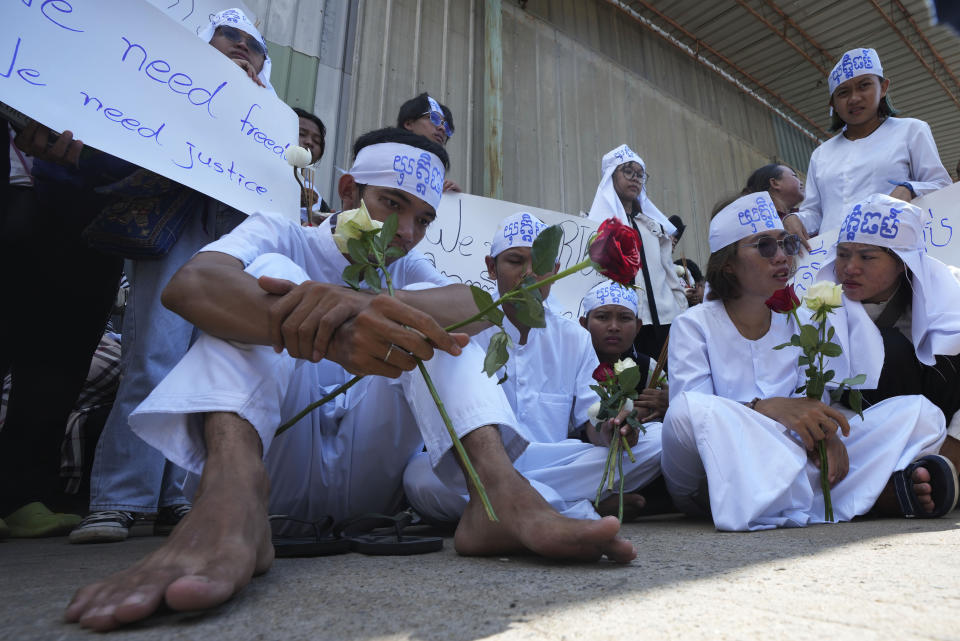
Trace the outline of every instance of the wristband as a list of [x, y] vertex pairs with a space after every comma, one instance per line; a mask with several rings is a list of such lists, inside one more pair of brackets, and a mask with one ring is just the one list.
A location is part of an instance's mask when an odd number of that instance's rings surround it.
[[888, 180], [889, 183], [896, 186], [901, 186], [907, 188], [911, 195], [911, 198], [915, 198], [917, 195], [911, 183], [906, 181], [902, 181]]
[[754, 399], [746, 403], [745, 402], [746, 407], [752, 410], [756, 411], [756, 407], [757, 403], [761, 400], [759, 397], [755, 397]]

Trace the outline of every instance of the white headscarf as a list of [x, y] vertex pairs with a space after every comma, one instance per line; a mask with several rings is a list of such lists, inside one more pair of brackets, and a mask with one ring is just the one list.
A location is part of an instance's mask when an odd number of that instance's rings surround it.
[[491, 243], [490, 256], [494, 258], [507, 249], [515, 247], [532, 247], [534, 241], [547, 225], [529, 212], [518, 212], [503, 219], [498, 226]]
[[[919, 361], [927, 365], [934, 365], [936, 355], [955, 355], [960, 353], [960, 284], [946, 265], [926, 253], [923, 230], [923, 213], [918, 207], [879, 192], [858, 203], [843, 221], [837, 242], [856, 242], [888, 248], [896, 254], [910, 270], [912, 294], [911, 338]], [[881, 334], [860, 303], [844, 299], [857, 351], [878, 351], [882, 359], [883, 350]], [[835, 272], [836, 244], [830, 248], [816, 279], [838, 283]]]
[[[197, 34], [200, 38], [209, 43], [214, 35], [216, 28], [224, 25], [233, 27], [250, 35], [257, 39], [267, 53], [267, 47], [265, 40], [255, 26], [246, 16], [243, 11], [237, 8], [229, 8], [212, 15], [208, 25]], [[268, 54], [264, 58], [263, 66], [257, 76], [263, 82], [267, 89], [273, 90], [270, 80], [271, 61]]]
[[709, 246], [711, 254], [744, 238], [768, 230], [784, 230], [783, 226], [776, 209], [775, 205], [767, 192], [757, 192], [740, 197], [719, 211], [712, 219], [709, 226]]
[[873, 74], [883, 78], [883, 70], [877, 52], [871, 48], [857, 48], [846, 52], [836, 64], [828, 77], [829, 93], [831, 97], [838, 86], [849, 79], [863, 75]]
[[360, 150], [352, 166], [346, 173], [352, 176], [357, 183], [399, 189], [425, 202], [435, 210], [439, 207], [445, 175], [445, 169], [439, 157], [432, 153], [420, 148], [400, 143], [386, 142], [369, 145]]
[[[623, 144], [604, 155], [601, 164], [602, 177], [589, 213], [589, 219], [601, 221], [614, 217], [629, 225], [626, 212], [613, 184], [612, 176], [617, 167], [628, 162], [638, 162], [646, 174], [646, 168], [642, 158], [630, 149], [627, 145]], [[677, 229], [658, 208], [647, 198], [645, 181], [638, 199], [642, 213], [663, 226], [668, 235], [673, 235]]]

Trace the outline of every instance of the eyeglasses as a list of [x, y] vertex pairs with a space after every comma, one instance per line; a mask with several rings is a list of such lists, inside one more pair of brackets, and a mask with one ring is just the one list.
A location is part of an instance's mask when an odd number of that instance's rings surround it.
[[800, 247], [800, 240], [798, 236], [792, 234], [779, 239], [775, 239], [771, 237], [767, 236], [760, 238], [756, 243], [746, 244], [743, 246], [750, 247], [756, 247], [760, 255], [765, 258], [771, 258], [775, 256], [779, 247], [786, 256], [792, 256], [798, 254]]
[[643, 169], [624, 168], [620, 170], [621, 175], [622, 175], [629, 180], [633, 180], [635, 179], [643, 182], [645, 178], [645, 173]]
[[244, 41], [248, 49], [261, 56], [266, 57], [267, 53], [265, 48], [256, 38], [237, 29], [227, 26], [221, 26], [215, 31], [232, 42], [237, 43]]
[[444, 128], [444, 132], [447, 138], [451, 138], [454, 133], [454, 129], [440, 113], [431, 110], [420, 115], [422, 116], [429, 116], [431, 123], [435, 126], [441, 126]]

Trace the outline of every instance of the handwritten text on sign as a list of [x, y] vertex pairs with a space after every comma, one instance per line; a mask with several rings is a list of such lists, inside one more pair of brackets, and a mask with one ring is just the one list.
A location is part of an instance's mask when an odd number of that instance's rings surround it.
[[[920, 208], [923, 214], [923, 233], [928, 254], [949, 265], [960, 266], [960, 182], [956, 184], [926, 195], [913, 201], [913, 204]], [[835, 228], [809, 240], [812, 249], [796, 261], [798, 266], [793, 282], [798, 292], [801, 296], [815, 281], [816, 276], [830, 247], [837, 241], [839, 230]]]
[[[440, 272], [458, 282], [475, 285], [496, 296], [497, 284], [487, 273], [484, 258], [489, 254], [491, 242], [500, 220], [520, 211], [530, 212], [548, 225], [559, 224], [564, 233], [559, 256], [561, 270], [582, 260], [586, 253], [588, 239], [596, 231], [597, 223], [585, 218], [477, 196], [447, 192], [441, 200], [436, 219], [429, 227], [425, 239], [416, 248], [428, 256]], [[556, 282], [552, 287], [548, 301], [554, 311], [572, 319], [578, 312], [581, 299], [592, 286], [601, 281], [602, 277], [590, 268]]]
[[0, 9], [0, 100], [57, 131], [71, 130], [77, 138], [95, 148], [151, 170], [207, 194], [242, 211], [270, 210], [292, 217], [298, 216], [299, 190], [284, 156], [286, 149], [297, 142], [297, 116], [269, 90], [259, 87], [233, 62], [143, 0], [24, 0], [4, 3]]

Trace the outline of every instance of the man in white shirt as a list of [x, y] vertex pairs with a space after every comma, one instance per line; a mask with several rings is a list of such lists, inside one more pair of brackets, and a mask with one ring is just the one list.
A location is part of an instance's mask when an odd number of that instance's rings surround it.
[[[455, 546], [462, 555], [481, 555], [528, 551], [550, 557], [628, 561], [636, 555], [632, 545], [619, 537], [617, 520], [579, 521], [559, 516], [513, 468], [512, 461], [530, 440], [518, 426], [497, 384], [480, 373], [483, 353], [462, 334], [449, 334], [441, 328], [477, 310], [467, 287], [460, 285], [374, 296], [339, 286], [347, 260], [330, 237], [334, 220], [310, 229], [273, 214], [255, 214], [228, 236], [205, 248], [178, 272], [163, 294], [165, 303], [205, 331], [190, 352], [130, 418], [133, 431], [194, 473], [201, 472], [193, 509], [162, 547], [132, 568], [80, 590], [66, 612], [67, 619], [101, 631], [149, 616], [163, 603], [175, 610], [209, 609], [227, 600], [252, 578], [268, 569], [274, 557], [266, 515], [274, 506], [304, 510], [306, 516], [389, 504], [399, 486], [405, 455], [421, 446], [413, 434], [419, 428], [439, 475], [450, 479], [457, 470], [449, 438], [419, 373], [405, 374], [417, 366], [414, 356], [427, 361], [453, 423], [500, 520], [489, 521], [471, 486], [471, 500], [455, 535]], [[337, 184], [345, 208], [365, 204], [374, 219], [383, 220], [397, 212], [399, 225], [394, 243], [409, 253], [387, 267], [398, 286], [442, 278], [414, 248], [434, 217], [443, 183], [446, 154], [441, 147], [417, 135], [388, 128], [362, 136], [355, 145], [356, 162]], [[273, 442], [275, 428], [327, 388], [348, 378], [345, 371], [396, 378], [369, 378], [306, 419]], [[434, 356], [434, 347], [458, 357]]]
[[[531, 443], [514, 465], [555, 509], [570, 518], [591, 519], [600, 518], [592, 503], [596, 498], [614, 429], [619, 429], [631, 443], [636, 462], [631, 462], [624, 456], [625, 500], [628, 507], [642, 508], [643, 498], [634, 492], [659, 475], [660, 445], [660, 422], [647, 423], [647, 433], [637, 442], [637, 431], [622, 421], [625, 415], [603, 423], [600, 431], [589, 422], [587, 410], [599, 397], [589, 386], [596, 383], [592, 377], [599, 363], [589, 332], [574, 321], [559, 316], [544, 306], [546, 327], [533, 329], [521, 321], [513, 304], [504, 303], [504, 330], [510, 339], [509, 360], [494, 378], [506, 377], [501, 386], [519, 422], [531, 437]], [[546, 225], [529, 212], [519, 212], [501, 221], [486, 259], [488, 275], [497, 281], [500, 296], [508, 292], [532, 272], [532, 243]], [[432, 470], [428, 456], [422, 454], [411, 460], [404, 474], [404, 486], [410, 504], [422, 514], [437, 521], [456, 521], [467, 506], [468, 494], [461, 478], [457, 486], [442, 482]], [[476, 335], [474, 340], [485, 347], [501, 329], [493, 326]], [[538, 290], [545, 300], [549, 294], [549, 283]], [[601, 499], [616, 495], [615, 489], [602, 492]], [[619, 488], [619, 478], [614, 479], [613, 488]], [[578, 438], [583, 432], [590, 442]]]

